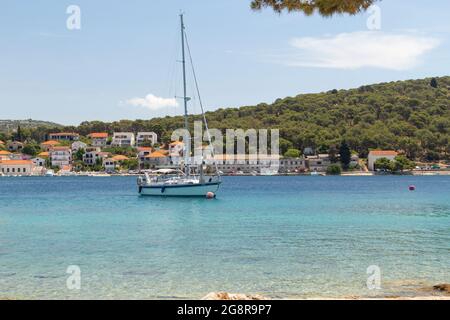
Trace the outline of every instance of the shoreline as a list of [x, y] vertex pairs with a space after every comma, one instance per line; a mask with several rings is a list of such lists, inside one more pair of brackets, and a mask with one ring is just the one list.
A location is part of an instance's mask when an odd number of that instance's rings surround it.
[[[391, 176], [412, 176], [416, 177], [423, 176], [450, 176], [450, 171], [424, 171], [418, 172], [415, 171], [411, 172], [398, 174], [392, 173], [385, 173], [381, 174], [372, 172], [347, 172], [337, 175], [329, 175], [322, 173], [315, 175], [309, 173], [295, 174], [282, 174], [264, 175], [242, 174], [222, 174], [221, 177], [304, 177], [313, 176], [322, 177], [326, 176], [357, 177], [368, 177]], [[43, 175], [0, 175], [0, 178], [10, 178], [33, 177], [45, 177], [49, 178], [56, 177], [97, 177], [101, 178], [114, 177], [137, 177], [143, 174], [129, 173], [108, 174], [102, 173], [84, 173], [80, 173], [66, 174], [60, 175], [56, 174], [50, 177]]]

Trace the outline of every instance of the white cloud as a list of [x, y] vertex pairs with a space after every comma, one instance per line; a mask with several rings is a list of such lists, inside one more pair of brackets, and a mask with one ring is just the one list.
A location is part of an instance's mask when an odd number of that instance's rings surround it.
[[285, 59], [282, 63], [291, 66], [348, 69], [356, 69], [366, 67], [371, 67], [395, 70], [405, 70], [413, 68], [421, 62], [421, 57], [429, 51], [437, 47], [441, 42], [437, 39], [412, 33], [388, 33], [376, 31], [360, 31], [362, 32], [343, 33], [332, 36], [295, 38], [291, 40], [291, 45], [296, 49], [296, 53]]
[[138, 107], [143, 107], [147, 108], [151, 110], [156, 110], [161, 109], [167, 107], [177, 107], [178, 103], [175, 98], [166, 98], [158, 97], [152, 94], [148, 94], [143, 98], [134, 98], [127, 100], [126, 99], [126, 104]]

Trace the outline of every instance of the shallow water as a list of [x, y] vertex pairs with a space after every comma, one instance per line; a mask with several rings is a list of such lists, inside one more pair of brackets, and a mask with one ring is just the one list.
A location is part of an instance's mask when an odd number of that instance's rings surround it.
[[[444, 282], [450, 282], [450, 177], [383, 176], [379, 177], [226, 177], [216, 200], [147, 198], [138, 196], [134, 177], [109, 177], [0, 178], [0, 297], [19, 298], [107, 299], [111, 298], [136, 299], [199, 298], [212, 291], [257, 293], [276, 298], [290, 298], [409, 295], [418, 295], [421, 288]], [[68, 265], [78, 265], [81, 270], [81, 290], [69, 290], [66, 285]], [[369, 290], [366, 285], [367, 267], [377, 265], [381, 271], [381, 290]], [[414, 193], [407, 189], [412, 183], [418, 188]]]

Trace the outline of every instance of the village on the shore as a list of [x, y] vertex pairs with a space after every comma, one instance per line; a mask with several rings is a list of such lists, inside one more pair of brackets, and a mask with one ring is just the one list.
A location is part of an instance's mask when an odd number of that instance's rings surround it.
[[[157, 134], [153, 132], [115, 132], [111, 134], [104, 132], [97, 132], [84, 136], [71, 132], [48, 133], [47, 140], [31, 148], [27, 142], [15, 141], [0, 141], [0, 175], [7, 176], [84, 175], [120, 175], [137, 174], [147, 171], [172, 168], [178, 168], [184, 164], [184, 144], [180, 140], [169, 143], [159, 143]], [[450, 174], [450, 166], [444, 163], [414, 163], [395, 150], [371, 150], [367, 159], [360, 159], [357, 154], [350, 154], [347, 162], [344, 166], [339, 154], [317, 154], [310, 148], [303, 149], [303, 155], [295, 154], [291, 156], [239, 154], [229, 155], [214, 155], [204, 146], [200, 157], [192, 156], [191, 160], [193, 164], [204, 164], [210, 170], [217, 165], [217, 169], [224, 175], [299, 175], [303, 174], [314, 175], [367, 175], [393, 173], [433, 175], [438, 174]]]

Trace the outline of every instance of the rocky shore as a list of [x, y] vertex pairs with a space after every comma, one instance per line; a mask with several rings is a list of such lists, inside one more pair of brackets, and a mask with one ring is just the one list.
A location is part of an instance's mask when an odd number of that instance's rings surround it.
[[[293, 300], [450, 300], [450, 284], [438, 284], [431, 287], [425, 287], [418, 291], [416, 296], [390, 296], [368, 297], [350, 296], [338, 298], [321, 297], [296, 299]], [[271, 298], [257, 294], [242, 294], [238, 293], [216, 292], [211, 292], [201, 299], [204, 300], [271, 300]]]

